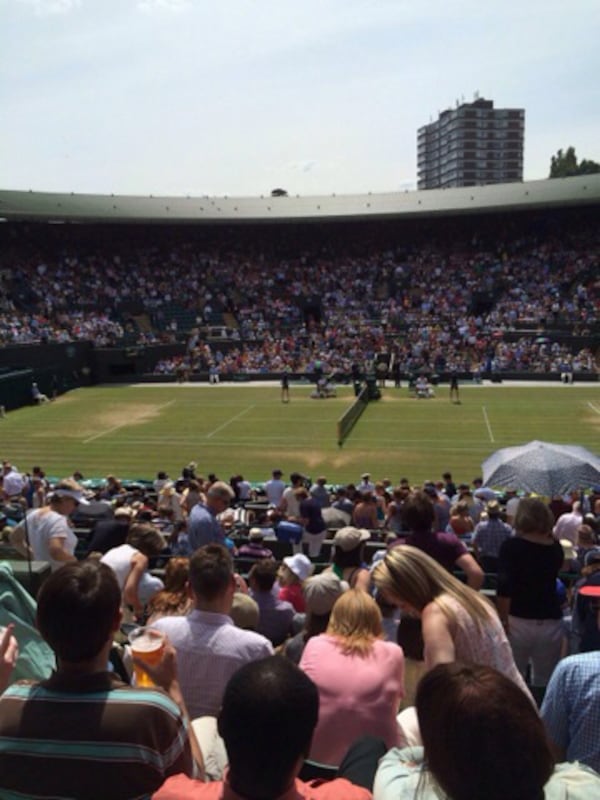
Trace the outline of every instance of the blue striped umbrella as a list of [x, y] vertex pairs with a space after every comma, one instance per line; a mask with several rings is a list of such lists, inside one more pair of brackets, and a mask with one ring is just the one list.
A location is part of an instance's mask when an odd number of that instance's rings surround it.
[[555, 444], [535, 440], [523, 445], [500, 449], [483, 462], [482, 467], [484, 485], [527, 491], [550, 497], [562, 494], [573, 489], [581, 489], [600, 483], [600, 458], [581, 446]]

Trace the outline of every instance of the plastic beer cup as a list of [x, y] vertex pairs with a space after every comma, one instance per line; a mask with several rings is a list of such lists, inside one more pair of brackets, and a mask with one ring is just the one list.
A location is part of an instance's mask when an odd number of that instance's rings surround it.
[[[162, 632], [152, 628], [146, 627], [141, 627], [133, 630], [129, 635], [129, 641], [131, 646], [132, 656], [146, 663], [151, 666], [156, 665], [161, 661], [164, 652], [165, 644], [165, 636]], [[148, 674], [140, 667], [136, 664], [134, 664], [135, 685], [148, 687], [155, 685]]]

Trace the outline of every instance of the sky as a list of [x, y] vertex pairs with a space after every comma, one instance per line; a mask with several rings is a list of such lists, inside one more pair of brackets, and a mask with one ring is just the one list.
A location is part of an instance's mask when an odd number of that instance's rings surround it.
[[493, 100], [496, 108], [525, 108], [524, 180], [546, 178], [552, 154], [573, 145], [579, 157], [600, 161], [600, 0], [379, 0], [0, 0], [0, 189], [144, 195], [260, 196], [279, 186], [295, 196], [405, 191], [416, 188], [416, 132], [443, 110], [478, 96]]

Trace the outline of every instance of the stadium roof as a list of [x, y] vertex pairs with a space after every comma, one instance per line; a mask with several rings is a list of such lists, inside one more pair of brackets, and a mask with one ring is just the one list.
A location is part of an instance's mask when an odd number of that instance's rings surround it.
[[138, 223], [235, 223], [374, 220], [388, 218], [404, 218], [520, 210], [600, 204], [600, 174], [574, 177], [451, 189], [374, 194], [317, 196], [266, 196], [258, 198], [204, 197], [175, 197], [106, 195], [0, 190], [0, 219], [49, 222]]

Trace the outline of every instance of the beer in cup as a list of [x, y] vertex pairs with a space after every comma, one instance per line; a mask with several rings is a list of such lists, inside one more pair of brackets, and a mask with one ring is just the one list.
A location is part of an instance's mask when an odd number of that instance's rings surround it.
[[[129, 641], [131, 646], [132, 656], [146, 663], [151, 666], [156, 665], [160, 662], [163, 656], [165, 645], [165, 636], [161, 631], [148, 627], [141, 627], [133, 630], [129, 635]], [[135, 684], [138, 686], [153, 686], [155, 685], [148, 674], [141, 667], [134, 663]]]

